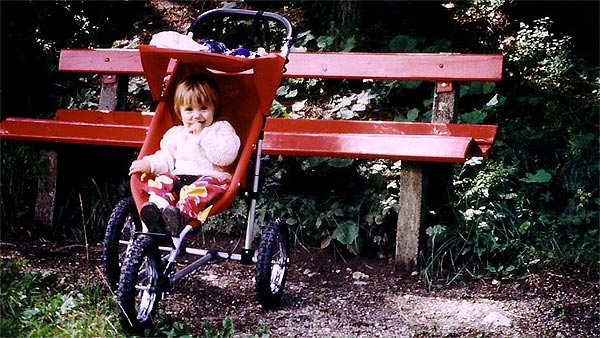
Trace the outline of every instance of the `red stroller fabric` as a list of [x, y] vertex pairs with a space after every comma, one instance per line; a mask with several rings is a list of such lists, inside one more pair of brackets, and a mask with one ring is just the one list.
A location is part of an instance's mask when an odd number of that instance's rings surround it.
[[[217, 83], [221, 95], [222, 109], [221, 120], [227, 120], [233, 126], [241, 141], [241, 145], [238, 158], [235, 164], [230, 185], [212, 206], [209, 215], [217, 214], [227, 209], [233, 202], [239, 187], [246, 184], [247, 169], [253, 153], [256, 149], [259, 136], [281, 80], [286, 58], [276, 53], [251, 59], [204, 52], [193, 52], [142, 45], [139, 49], [144, 72], [153, 98], [158, 101], [155, 114], [152, 120], [138, 158], [154, 153], [159, 147], [159, 143], [165, 131], [172, 126], [182, 123], [173, 108], [173, 98], [176, 85], [188, 75], [201, 73], [212, 77]], [[133, 175], [130, 181], [131, 191], [138, 209], [148, 200], [148, 194], [143, 188], [144, 184], [138, 175]], [[171, 74], [167, 74], [169, 66], [173, 59], [176, 63]], [[169, 75], [166, 85], [164, 79]]]

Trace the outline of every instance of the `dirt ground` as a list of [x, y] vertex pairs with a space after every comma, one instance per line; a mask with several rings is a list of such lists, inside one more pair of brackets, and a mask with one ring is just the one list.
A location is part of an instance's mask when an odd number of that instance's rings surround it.
[[[292, 251], [292, 261], [282, 305], [278, 309], [270, 311], [263, 310], [254, 297], [254, 267], [231, 261], [216, 261], [203, 267], [179, 281], [169, 296], [160, 303], [160, 313], [171, 320], [192, 325], [195, 334], [202, 332], [203, 322], [219, 328], [226, 315], [232, 319], [237, 337], [244, 337], [267, 331], [270, 337], [600, 337], [598, 281], [576, 271], [533, 271], [517, 280], [497, 281], [487, 279], [464, 281], [450, 285], [440, 284], [428, 290], [420, 275], [397, 272], [389, 260], [363, 257], [344, 257], [327, 250], [298, 247]], [[1, 243], [2, 259], [18, 256], [26, 258], [33, 269], [57, 271], [76, 281], [101, 280], [101, 246], [69, 245], [47, 242]], [[236, 243], [223, 245], [207, 240], [205, 249], [226, 249]], [[180, 263], [193, 261], [194, 256], [184, 256]]]

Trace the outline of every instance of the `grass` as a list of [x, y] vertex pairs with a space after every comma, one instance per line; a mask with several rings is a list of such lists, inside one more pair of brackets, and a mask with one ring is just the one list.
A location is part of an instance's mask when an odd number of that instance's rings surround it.
[[[31, 271], [27, 260], [22, 258], [2, 259], [0, 279], [0, 337], [127, 337], [121, 330], [117, 313], [117, 306], [113, 295], [102, 281], [91, 281], [71, 283], [60, 273], [48, 271]], [[159, 316], [157, 332], [147, 332], [148, 337], [193, 337], [188, 326], [179, 322], [163, 318]], [[215, 338], [231, 338], [235, 332], [234, 324], [231, 318], [225, 317], [222, 322], [222, 327], [213, 327], [207, 323], [203, 323], [202, 332], [196, 337]], [[260, 326], [252, 337], [269, 337], [268, 328]]]
[[69, 284], [60, 274], [44, 271], [27, 271], [27, 260], [17, 258], [2, 261], [0, 309], [1, 320], [0, 325], [0, 335], [6, 337], [124, 337], [119, 330], [115, 303], [111, 297], [107, 297], [107, 291], [103, 285], [91, 283], [79, 284]]

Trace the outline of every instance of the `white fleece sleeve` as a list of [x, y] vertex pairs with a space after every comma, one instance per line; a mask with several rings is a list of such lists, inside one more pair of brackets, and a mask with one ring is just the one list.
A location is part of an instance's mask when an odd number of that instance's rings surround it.
[[227, 121], [218, 121], [206, 129], [205, 134], [200, 143], [209, 161], [218, 166], [227, 166], [232, 164], [236, 160], [240, 146], [240, 140], [232, 126]]
[[150, 162], [151, 166], [151, 172], [158, 175], [159, 174], [170, 172], [174, 170], [174, 157], [176, 149], [177, 137], [179, 132], [176, 126], [169, 129], [163, 136], [160, 142], [160, 149], [153, 154], [143, 157]]

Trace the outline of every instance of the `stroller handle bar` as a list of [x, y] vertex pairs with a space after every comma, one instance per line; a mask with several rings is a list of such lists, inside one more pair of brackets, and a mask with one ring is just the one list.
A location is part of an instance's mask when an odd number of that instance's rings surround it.
[[194, 22], [191, 25], [187, 32], [191, 34], [200, 23], [210, 17], [219, 16], [227, 17], [228, 16], [233, 16], [253, 18], [267, 17], [281, 23], [285, 28], [286, 32], [286, 36], [282, 44], [281, 51], [281, 55], [287, 58], [290, 50], [290, 45], [292, 42], [292, 27], [290, 22], [284, 17], [276, 13], [260, 11], [240, 9], [231, 9], [221, 8], [207, 11], [198, 16]]

